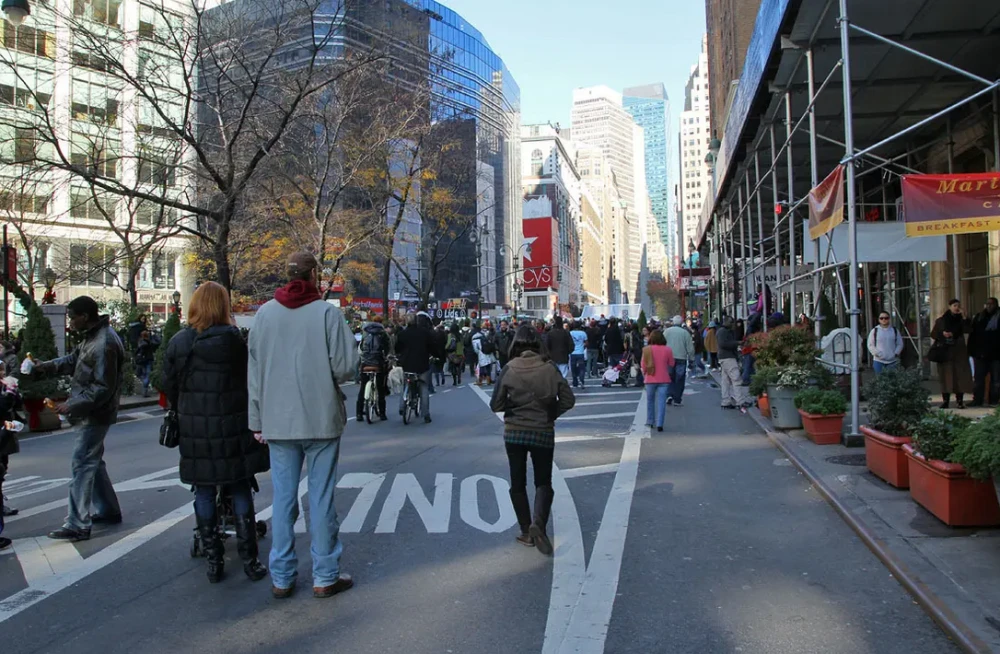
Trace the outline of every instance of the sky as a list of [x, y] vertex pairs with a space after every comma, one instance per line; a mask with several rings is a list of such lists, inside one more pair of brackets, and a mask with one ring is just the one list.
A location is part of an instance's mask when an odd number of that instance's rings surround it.
[[603, 84], [620, 91], [627, 87], [656, 82], [664, 82], [670, 99], [673, 135], [677, 117], [683, 107], [684, 88], [692, 66], [697, 63], [705, 26], [705, 0], [504, 0], [438, 0], [460, 14], [482, 32], [495, 53], [502, 58], [519, 86], [521, 93], [522, 124], [553, 122], [569, 127], [573, 88]]

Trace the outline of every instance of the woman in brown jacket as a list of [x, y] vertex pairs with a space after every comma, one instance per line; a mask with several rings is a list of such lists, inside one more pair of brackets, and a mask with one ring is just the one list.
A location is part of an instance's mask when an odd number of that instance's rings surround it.
[[[494, 412], [504, 411], [504, 440], [510, 468], [510, 497], [521, 531], [517, 541], [527, 546], [535, 545], [542, 554], [552, 555], [552, 545], [545, 531], [553, 501], [552, 474], [555, 437], [554, 428], [555, 420], [574, 406], [575, 398], [566, 379], [547, 358], [541, 336], [529, 325], [522, 325], [517, 331], [510, 350], [509, 363], [501, 370], [489, 405]], [[535, 487], [534, 514], [533, 519], [527, 495], [527, 458], [530, 453], [533, 467]]]
[[943, 402], [941, 408], [949, 408], [951, 394], [955, 393], [958, 409], [965, 409], [964, 394], [973, 392], [973, 381], [965, 335], [970, 331], [971, 323], [965, 315], [958, 299], [952, 299], [949, 303], [949, 310], [936, 320], [931, 335], [935, 344], [946, 348], [946, 361], [937, 364]]

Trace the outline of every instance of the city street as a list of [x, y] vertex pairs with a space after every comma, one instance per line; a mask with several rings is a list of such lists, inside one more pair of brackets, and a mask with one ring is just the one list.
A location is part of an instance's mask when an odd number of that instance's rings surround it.
[[[177, 454], [157, 445], [158, 416], [150, 413], [114, 427], [107, 440], [107, 462], [126, 516], [122, 525], [96, 528], [92, 540], [74, 545], [44, 538], [63, 519], [72, 433], [26, 438], [11, 464], [7, 494], [21, 513], [7, 525], [15, 546], [0, 554], [0, 641], [4, 654], [40, 652], [296, 652], [517, 653], [736, 652], [768, 654], [812, 652], [936, 654], [958, 651], [820, 496], [743, 414], [719, 409], [718, 391], [710, 381], [690, 380], [683, 408], [669, 408], [664, 433], [645, 430], [645, 400], [641, 389], [601, 388], [596, 382], [579, 393], [577, 406], [558, 423], [554, 506], [555, 556], [549, 559], [515, 542], [515, 520], [508, 498], [501, 420], [489, 412], [485, 388], [444, 386], [432, 398], [433, 423], [402, 424], [391, 396], [388, 422], [369, 425], [350, 421], [343, 439], [337, 502], [345, 545], [343, 568], [356, 578], [354, 590], [325, 601], [311, 597], [308, 537], [301, 522], [299, 591], [290, 601], [273, 600], [267, 579], [255, 584], [244, 577], [232, 541], [227, 546], [227, 579], [209, 586], [203, 559], [189, 558], [193, 525], [191, 493], [176, 480]], [[262, 519], [270, 518], [270, 481], [262, 474], [255, 508]], [[349, 408], [358, 387], [350, 385]]]

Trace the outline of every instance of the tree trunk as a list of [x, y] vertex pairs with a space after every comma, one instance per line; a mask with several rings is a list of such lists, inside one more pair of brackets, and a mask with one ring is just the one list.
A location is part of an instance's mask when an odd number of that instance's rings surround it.
[[137, 307], [137, 296], [136, 279], [138, 270], [130, 269], [130, 275], [127, 287], [127, 292], [129, 297], [130, 305], [133, 308]]
[[216, 267], [216, 281], [222, 285], [230, 294], [232, 290], [232, 279], [231, 268], [229, 260], [228, 238], [230, 230], [230, 223], [231, 217], [225, 212], [220, 218], [218, 225], [218, 230], [213, 248], [213, 257]]
[[382, 286], [383, 315], [386, 320], [390, 319], [389, 304], [389, 278], [392, 262], [392, 257], [386, 257], [383, 267]]

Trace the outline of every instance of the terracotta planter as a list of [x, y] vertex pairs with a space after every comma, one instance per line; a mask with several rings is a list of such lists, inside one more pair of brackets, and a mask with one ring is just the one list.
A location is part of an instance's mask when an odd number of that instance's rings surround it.
[[770, 407], [768, 395], [764, 392], [757, 400], [757, 405], [760, 412], [765, 418], [770, 418]]
[[840, 444], [843, 425], [844, 414], [827, 415], [811, 414], [799, 409], [798, 411], [802, 418], [803, 426], [810, 440], [819, 445], [833, 445]]
[[910, 493], [914, 500], [949, 526], [1000, 526], [1000, 506], [993, 483], [971, 479], [962, 465], [936, 460], [928, 460], [914, 450], [912, 445], [904, 445], [909, 467]]
[[159, 398], [158, 403], [160, 407], [164, 409], [168, 409], [168, 400], [166, 394], [160, 390], [159, 394]]
[[874, 474], [896, 488], [908, 489], [910, 485], [909, 474], [909, 465], [906, 454], [903, 450], [903, 446], [910, 444], [912, 439], [908, 437], [892, 436], [866, 426], [861, 426], [860, 430], [865, 437], [866, 447], [866, 461], [868, 469]]

